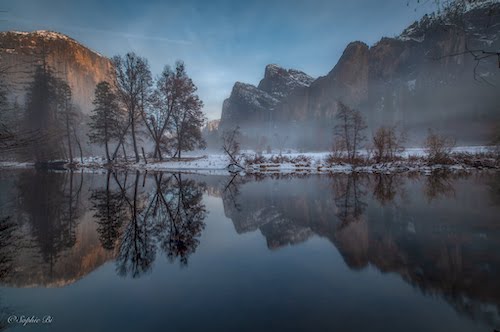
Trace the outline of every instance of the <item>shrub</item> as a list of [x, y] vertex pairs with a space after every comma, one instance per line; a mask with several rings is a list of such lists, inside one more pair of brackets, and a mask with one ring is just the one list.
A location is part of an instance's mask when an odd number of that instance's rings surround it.
[[435, 164], [448, 164], [451, 162], [450, 155], [455, 145], [455, 140], [451, 137], [447, 136], [437, 133], [430, 129], [428, 135], [424, 143], [424, 147], [427, 155], [428, 162]]

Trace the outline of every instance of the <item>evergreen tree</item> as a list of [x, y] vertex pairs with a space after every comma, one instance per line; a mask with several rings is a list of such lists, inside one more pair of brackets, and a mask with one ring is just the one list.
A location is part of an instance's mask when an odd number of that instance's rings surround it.
[[95, 98], [93, 102], [95, 107], [90, 118], [91, 120], [89, 124], [90, 130], [88, 135], [91, 142], [103, 145], [105, 146], [106, 157], [109, 163], [111, 160], [109, 149], [109, 142], [113, 139], [119, 137], [122, 119], [120, 110], [117, 102], [117, 98], [109, 83], [103, 81], [98, 84], [95, 91]]
[[67, 83], [61, 80], [57, 80], [56, 84], [57, 102], [57, 116], [58, 120], [63, 126], [65, 130], [65, 134], [67, 141], [68, 154], [70, 162], [73, 163], [73, 157], [72, 142], [71, 138], [74, 132], [75, 120], [77, 116], [77, 113], [75, 108], [71, 101], [72, 97], [71, 89]]
[[26, 109], [24, 123], [26, 131], [37, 135], [38, 139], [33, 140], [30, 144], [27, 157], [38, 162], [44, 162], [63, 157], [63, 152], [60, 137], [61, 130], [57, 115], [57, 81], [49, 67], [44, 64], [38, 65], [35, 69], [33, 80], [28, 87], [26, 98]]

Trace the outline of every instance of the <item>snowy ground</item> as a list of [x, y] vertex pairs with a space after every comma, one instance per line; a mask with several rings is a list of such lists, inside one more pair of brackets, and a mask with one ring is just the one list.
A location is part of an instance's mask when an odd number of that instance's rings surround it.
[[[281, 155], [290, 159], [304, 156], [311, 160], [307, 162], [279, 163], [266, 162], [249, 165], [242, 164], [245, 168], [244, 172], [251, 173], [259, 172], [274, 173], [347, 173], [354, 172], [383, 173], [417, 171], [428, 173], [437, 168], [446, 168], [452, 170], [469, 170], [478, 167], [472, 167], [460, 164], [454, 165], [436, 165], [430, 166], [421, 161], [411, 162], [407, 160], [402, 161], [364, 166], [355, 166], [348, 164], [329, 165], [325, 162], [330, 152], [311, 152], [303, 153], [287, 151]], [[161, 162], [151, 162], [146, 163], [142, 160], [138, 163], [129, 162], [116, 164], [115, 168], [155, 171], [173, 171], [209, 174], [227, 174], [227, 167], [230, 162], [228, 157], [223, 154], [198, 155], [192, 154], [181, 160], [169, 160]], [[99, 157], [88, 157], [77, 167], [89, 172], [103, 171], [106, 167], [104, 158]], [[453, 152], [467, 153], [474, 154], [488, 152], [488, 147], [482, 146], [472, 146], [467, 147], [456, 147]], [[425, 157], [425, 151], [420, 148], [409, 148], [400, 156], [407, 158], [412, 156], [417, 157]], [[33, 164], [28, 163], [0, 162], [0, 168], [32, 168]], [[279, 155], [277, 151], [269, 154], [263, 152], [262, 157], [268, 160]], [[255, 156], [255, 151], [243, 151], [243, 155], [248, 157]], [[366, 154], [365, 150], [360, 154]]]

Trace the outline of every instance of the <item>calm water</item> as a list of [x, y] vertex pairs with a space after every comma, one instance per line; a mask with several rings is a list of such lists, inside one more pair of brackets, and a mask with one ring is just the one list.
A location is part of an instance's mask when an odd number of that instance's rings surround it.
[[[0, 329], [19, 331], [492, 331], [500, 328], [500, 173], [476, 173], [465, 176], [438, 174], [431, 176], [358, 176], [251, 177], [201, 176], [162, 173], [146, 174], [133, 172], [113, 174], [49, 173], [30, 171], [1, 171], [0, 176]], [[41, 321], [23, 326], [13, 318], [38, 317]]]

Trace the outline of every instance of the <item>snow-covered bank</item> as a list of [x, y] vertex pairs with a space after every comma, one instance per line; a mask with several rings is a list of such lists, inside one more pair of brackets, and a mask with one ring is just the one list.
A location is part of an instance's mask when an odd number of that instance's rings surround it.
[[[452, 171], [470, 171], [476, 169], [500, 169], [500, 162], [496, 159], [485, 156], [488, 152], [488, 147], [482, 146], [456, 147], [453, 151], [454, 155], [462, 156], [451, 163], [445, 164], [429, 164], [425, 159], [425, 151], [420, 148], [408, 148], [400, 155], [401, 159], [397, 161], [382, 163], [367, 162], [355, 165], [341, 162], [333, 164], [327, 160], [331, 152], [310, 152], [306, 153], [292, 152], [279, 154], [275, 153], [264, 153], [259, 155], [251, 151], [245, 151], [241, 157], [241, 164], [244, 168], [243, 172], [250, 173], [349, 173], [353, 172], [374, 173], [389, 173], [412, 172], [430, 173], [438, 169], [444, 169]], [[150, 160], [146, 163], [142, 160], [138, 163], [130, 161], [126, 162], [122, 161], [108, 166], [105, 159], [100, 157], [94, 157], [84, 158], [83, 162], [76, 163], [73, 168], [81, 169], [87, 172], [93, 172], [102, 171], [108, 168], [147, 171], [185, 172], [207, 174], [228, 174], [227, 166], [231, 163], [227, 155], [221, 154], [211, 154], [207, 155], [186, 157], [180, 160], [172, 159], [161, 161], [154, 161]], [[0, 162], [0, 168], [34, 168], [34, 163]], [[360, 156], [366, 156], [367, 151], [361, 151]], [[469, 157], [464, 159], [464, 155]]]
[[19, 169], [32, 168], [35, 166], [34, 163], [29, 162], [25, 162], [7, 161], [0, 161], [0, 170], [3, 169]]

